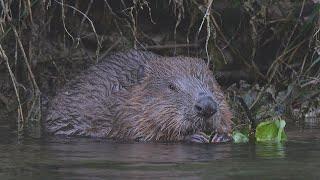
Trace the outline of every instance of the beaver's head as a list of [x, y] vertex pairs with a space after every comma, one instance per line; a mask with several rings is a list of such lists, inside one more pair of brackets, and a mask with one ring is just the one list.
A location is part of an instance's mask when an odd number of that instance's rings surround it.
[[162, 58], [150, 62], [144, 69], [145, 76], [139, 85], [133, 87], [130, 91], [130, 95], [125, 104], [121, 118], [128, 118], [124, 121], [130, 121], [130, 127], [125, 128], [130, 130], [128, 135], [137, 138], [144, 140], [154, 140], [177, 141], [183, 140], [186, 137], [201, 132], [208, 132], [229, 133], [231, 130], [231, 113], [225, 100], [224, 95], [209, 69], [203, 60], [194, 58], [178, 57], [171, 58]]

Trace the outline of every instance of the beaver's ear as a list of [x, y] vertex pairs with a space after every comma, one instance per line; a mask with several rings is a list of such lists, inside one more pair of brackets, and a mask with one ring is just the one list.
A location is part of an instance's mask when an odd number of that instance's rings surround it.
[[142, 65], [140, 65], [137, 72], [137, 78], [138, 82], [142, 81], [145, 76], [145, 67]]

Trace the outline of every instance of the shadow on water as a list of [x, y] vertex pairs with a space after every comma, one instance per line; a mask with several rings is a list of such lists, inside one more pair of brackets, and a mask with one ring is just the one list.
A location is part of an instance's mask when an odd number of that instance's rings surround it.
[[0, 144], [0, 179], [55, 179], [59, 178], [66, 179], [147, 179], [159, 178], [166, 179], [254, 179], [316, 179], [320, 174], [320, 131], [319, 126], [305, 129], [292, 129], [288, 130], [289, 141], [283, 143], [229, 144], [211, 145], [197, 144], [165, 144], [143, 143], [116, 143], [101, 139], [71, 138], [48, 138], [37, 140], [28, 139], [18, 143], [12, 139], [3, 139]]

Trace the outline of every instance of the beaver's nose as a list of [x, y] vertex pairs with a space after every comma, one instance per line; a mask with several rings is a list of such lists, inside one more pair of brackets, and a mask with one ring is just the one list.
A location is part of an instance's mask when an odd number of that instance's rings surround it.
[[195, 109], [199, 115], [205, 118], [211, 117], [213, 115], [217, 112], [217, 108], [218, 106], [216, 102], [211, 98], [213, 97], [206, 96], [205, 97], [201, 97], [196, 103], [195, 105]]

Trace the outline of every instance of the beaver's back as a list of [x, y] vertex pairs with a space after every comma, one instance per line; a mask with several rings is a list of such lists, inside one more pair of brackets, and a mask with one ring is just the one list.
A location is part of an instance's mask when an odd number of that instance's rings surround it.
[[158, 56], [150, 52], [138, 51], [131, 50], [127, 52], [115, 54], [101, 60], [101, 62], [89, 68], [70, 82], [60, 91], [57, 94], [51, 102], [47, 111], [44, 125], [47, 133], [59, 135], [70, 135], [93, 136], [103, 137], [107, 135], [110, 130], [113, 116], [109, 110], [109, 106], [113, 105], [112, 94], [122, 90], [124, 91], [139, 82], [143, 78], [146, 62], [157, 59]]

